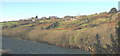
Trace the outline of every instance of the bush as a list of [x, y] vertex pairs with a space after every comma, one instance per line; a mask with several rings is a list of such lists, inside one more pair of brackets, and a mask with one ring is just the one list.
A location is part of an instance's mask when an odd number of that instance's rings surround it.
[[116, 8], [112, 8], [109, 12], [110, 13], [117, 13], [117, 9]]

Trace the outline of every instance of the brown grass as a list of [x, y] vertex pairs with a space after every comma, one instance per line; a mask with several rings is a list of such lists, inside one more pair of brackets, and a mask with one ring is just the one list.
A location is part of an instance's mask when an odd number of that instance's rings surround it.
[[25, 38], [25, 36], [29, 30], [29, 28], [27, 27], [16, 27], [18, 28], [7, 29], [3, 29], [2, 31], [2, 35], [8, 37], [14, 37]]
[[60, 31], [56, 30], [51, 30], [53, 29], [49, 30], [42, 29], [38, 26], [37, 25], [34, 29], [30, 30], [29, 31], [29, 27], [20, 27], [13, 29], [3, 29], [3, 35], [5, 36], [16, 37], [20, 37], [31, 40], [39, 42], [45, 42], [50, 44], [59, 45], [57, 46], [72, 47], [77, 47], [81, 48], [82, 47], [87, 47], [85, 48], [91, 47], [95, 42], [96, 44], [96, 37], [95, 39], [96, 34], [98, 34], [101, 40], [103, 46], [105, 46], [105, 44], [111, 44], [110, 37], [111, 33], [115, 39], [116, 38], [117, 38], [115, 31], [115, 27], [114, 26], [110, 26], [106, 24], [105, 24], [92, 28], [84, 28], [80, 30], [75, 30], [77, 31], [71, 30], [62, 31], [58, 30]]
[[3, 49], [5, 50], [1, 49], [0, 52], [0, 53], [5, 54], [9, 54], [7, 53], [12, 52], [12, 50], [6, 49], [7, 50]]

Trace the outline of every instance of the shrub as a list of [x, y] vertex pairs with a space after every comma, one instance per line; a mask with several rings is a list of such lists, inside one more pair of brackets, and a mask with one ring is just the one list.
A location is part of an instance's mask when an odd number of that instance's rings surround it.
[[116, 8], [112, 8], [109, 12], [110, 13], [117, 13], [117, 9]]

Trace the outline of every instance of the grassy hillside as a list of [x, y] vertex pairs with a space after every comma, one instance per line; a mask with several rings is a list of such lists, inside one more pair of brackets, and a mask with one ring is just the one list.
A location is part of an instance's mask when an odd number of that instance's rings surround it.
[[[112, 44], [115, 42], [111, 41], [111, 37], [113, 37], [114, 40], [117, 39], [116, 31], [117, 31], [115, 27], [119, 26], [118, 25], [118, 16], [117, 18], [118, 13], [113, 14], [107, 13], [99, 13], [101, 14], [97, 14], [82, 16], [78, 16], [78, 18], [74, 20], [67, 20], [63, 18], [52, 20], [44, 20], [28, 21], [30, 20], [16, 21], [4, 22], [0, 23], [0, 27], [1, 25], [3, 29], [2, 34], [5, 37], [10, 37], [19, 38], [23, 39], [36, 41], [38, 42], [42, 42], [58, 46], [73, 48], [78, 48], [82, 50], [90, 51], [94, 53], [110, 53], [116, 52], [117, 49], [110, 51], [111, 49], [107, 49], [109, 44], [109, 46], [114, 45]], [[95, 47], [100, 46], [97, 48]], [[112, 14], [112, 18], [111, 16]], [[112, 48], [113, 46], [111, 47]], [[102, 50], [103, 49], [105, 50]], [[98, 51], [99, 49], [99, 52]], [[100, 51], [101, 50], [103, 51]]]

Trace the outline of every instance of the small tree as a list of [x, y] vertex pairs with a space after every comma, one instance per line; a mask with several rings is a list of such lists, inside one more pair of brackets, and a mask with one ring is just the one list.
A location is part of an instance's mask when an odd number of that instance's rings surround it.
[[109, 12], [111, 14], [110, 17], [110, 21], [108, 22], [111, 22], [111, 20], [114, 14], [117, 13], [117, 9], [116, 8], [112, 8]]
[[103, 54], [104, 52], [103, 53], [103, 48], [101, 44], [100, 37], [98, 34], [98, 32], [95, 37], [96, 39], [97, 44], [96, 42], [94, 48], [95, 46], [95, 53], [98, 54]]
[[118, 19], [120, 19], [120, 13], [118, 13]]
[[112, 52], [113, 52], [117, 53], [118, 51], [118, 43], [117, 39], [114, 39], [112, 33], [110, 39], [112, 42]]
[[34, 17], [37, 18], [38, 18], [38, 16]]
[[117, 13], [117, 9], [116, 8], [112, 8], [109, 12], [110, 13]]
[[[118, 26], [117, 31], [118, 41], [117, 39], [118, 43], [120, 43], [120, 21], [118, 21]], [[119, 49], [120, 45], [118, 44], [118, 52], [120, 51], [120, 47]]]

